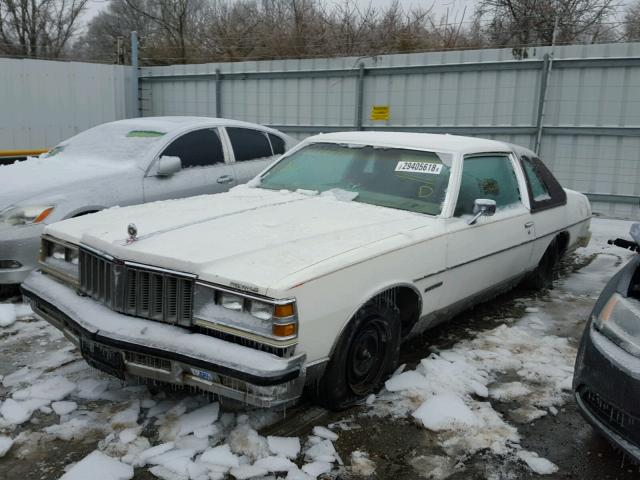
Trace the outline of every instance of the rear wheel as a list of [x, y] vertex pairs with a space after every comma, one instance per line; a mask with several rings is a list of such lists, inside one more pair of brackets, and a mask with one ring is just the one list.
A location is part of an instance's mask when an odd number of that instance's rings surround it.
[[322, 378], [314, 393], [315, 401], [333, 410], [345, 409], [379, 389], [398, 364], [400, 340], [400, 324], [399, 317], [395, 309], [380, 302], [370, 302], [359, 310], [342, 334], [333, 356], [329, 362]]
[[560, 255], [558, 243], [555, 238], [548, 247], [535, 270], [525, 279], [524, 283], [525, 287], [536, 290], [547, 289], [553, 289], [553, 281], [556, 277], [557, 269], [560, 259]]

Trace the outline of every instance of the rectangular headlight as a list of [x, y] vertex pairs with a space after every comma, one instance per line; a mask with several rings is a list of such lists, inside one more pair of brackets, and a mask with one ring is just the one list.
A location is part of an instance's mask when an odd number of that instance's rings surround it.
[[273, 318], [274, 306], [275, 305], [255, 300], [250, 300], [250, 314], [255, 317], [261, 320], [270, 320]]
[[297, 318], [294, 301], [284, 301], [259, 297], [249, 293], [230, 291], [223, 287], [219, 287], [198, 282], [195, 289], [193, 318], [195, 323], [208, 328], [216, 329], [230, 333], [234, 331], [244, 332], [269, 339], [281, 341], [288, 341], [294, 339], [297, 335]]
[[218, 303], [223, 307], [230, 310], [237, 311], [242, 311], [243, 307], [244, 299], [240, 296], [224, 292], [220, 292]]
[[615, 292], [594, 321], [594, 325], [601, 333], [609, 338], [620, 347], [633, 355], [640, 356], [640, 302], [630, 298], [626, 298]]
[[46, 235], [42, 237], [41, 243], [40, 262], [45, 270], [61, 279], [71, 283], [79, 283], [79, 248], [75, 245]]

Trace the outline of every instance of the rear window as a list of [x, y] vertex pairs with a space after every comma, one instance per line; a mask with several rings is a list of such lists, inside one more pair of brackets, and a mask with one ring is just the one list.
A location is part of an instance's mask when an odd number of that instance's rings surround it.
[[539, 158], [535, 157], [521, 156], [520, 160], [525, 174], [531, 207], [531, 212], [534, 213], [566, 204], [566, 193], [560, 184], [549, 170]]

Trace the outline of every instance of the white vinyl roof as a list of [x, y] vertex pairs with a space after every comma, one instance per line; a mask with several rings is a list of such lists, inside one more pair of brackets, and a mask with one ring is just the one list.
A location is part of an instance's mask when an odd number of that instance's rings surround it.
[[351, 131], [349, 132], [340, 132], [316, 135], [307, 139], [308, 142], [348, 143], [385, 146], [457, 153], [464, 154], [482, 152], [508, 152], [513, 151], [513, 146], [505, 142], [479, 138], [444, 134], [368, 131]]

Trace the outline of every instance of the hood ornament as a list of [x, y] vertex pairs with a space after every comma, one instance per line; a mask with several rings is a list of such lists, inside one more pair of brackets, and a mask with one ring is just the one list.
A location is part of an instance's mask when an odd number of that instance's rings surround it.
[[134, 223], [130, 223], [127, 227], [127, 231], [129, 236], [126, 243], [130, 244], [138, 240], [137, 235], [138, 231], [136, 226]]

